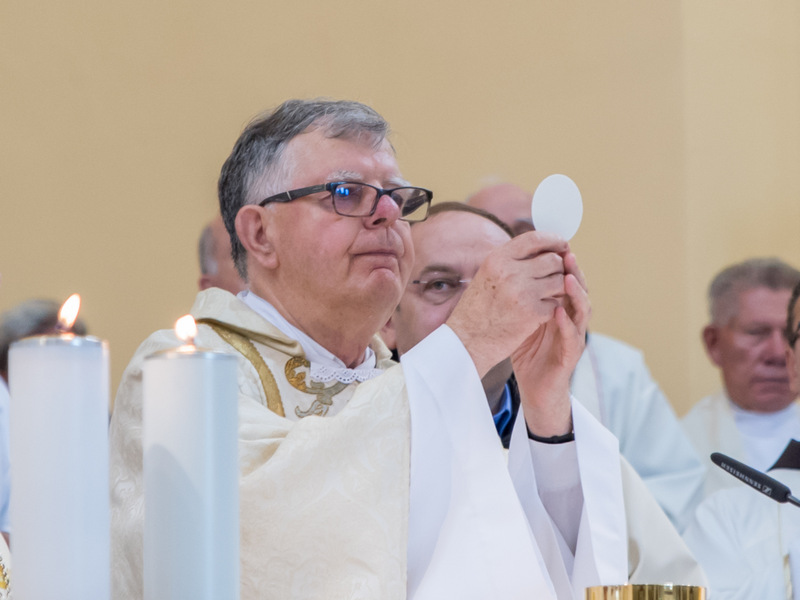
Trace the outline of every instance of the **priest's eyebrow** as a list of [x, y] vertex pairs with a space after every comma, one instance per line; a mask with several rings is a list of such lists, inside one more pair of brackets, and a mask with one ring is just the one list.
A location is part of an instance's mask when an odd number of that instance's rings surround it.
[[461, 278], [461, 273], [450, 265], [442, 264], [432, 264], [425, 267], [420, 273], [420, 277], [434, 273], [448, 276], [452, 275]]
[[[364, 182], [365, 178], [363, 174], [358, 172], [345, 170], [336, 170], [327, 177], [327, 181], [332, 182], [342, 181], [355, 182]], [[401, 187], [410, 186], [409, 182], [401, 177], [397, 176], [387, 179], [389, 185], [397, 187]], [[381, 185], [387, 185], [385, 182]]]

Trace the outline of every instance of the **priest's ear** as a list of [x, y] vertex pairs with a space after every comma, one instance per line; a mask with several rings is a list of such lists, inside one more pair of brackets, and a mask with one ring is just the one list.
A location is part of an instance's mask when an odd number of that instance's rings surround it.
[[235, 227], [238, 238], [248, 253], [248, 263], [254, 261], [266, 269], [274, 269], [277, 265], [277, 256], [271, 238], [270, 231], [271, 219], [268, 211], [257, 205], [244, 205], [237, 213], [235, 221]]
[[718, 327], [712, 324], [708, 324], [702, 331], [702, 337], [705, 349], [710, 359], [716, 366], [721, 367], [722, 359], [720, 344], [720, 333]]

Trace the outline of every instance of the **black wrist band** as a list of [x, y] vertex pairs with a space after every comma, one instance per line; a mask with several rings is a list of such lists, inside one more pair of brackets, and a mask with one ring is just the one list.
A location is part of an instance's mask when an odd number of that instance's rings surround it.
[[538, 436], [534, 434], [528, 429], [528, 436], [531, 440], [542, 443], [551, 444], [558, 444], [570, 442], [573, 442], [575, 439], [574, 431], [563, 435], [559, 435], [550, 437], [544, 437]]

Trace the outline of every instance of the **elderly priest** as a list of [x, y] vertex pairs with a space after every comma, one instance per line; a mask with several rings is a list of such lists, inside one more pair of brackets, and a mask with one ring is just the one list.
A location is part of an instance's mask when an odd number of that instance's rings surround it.
[[[448, 320], [395, 364], [376, 334], [398, 304], [415, 262], [408, 221], [424, 219], [433, 194], [402, 179], [384, 120], [370, 108], [354, 102], [289, 101], [247, 126], [223, 167], [219, 183], [221, 211], [232, 242], [233, 258], [249, 289], [236, 296], [215, 288], [200, 293], [191, 312], [201, 324], [197, 343], [239, 356], [239, 443], [241, 534], [241, 593], [243, 598], [506, 598], [569, 599], [582, 596], [584, 586], [623, 583], [628, 577], [628, 538], [623, 507], [623, 482], [616, 439], [569, 397], [569, 377], [582, 351], [589, 306], [580, 271], [566, 241], [534, 231], [509, 241], [490, 254]], [[111, 427], [112, 545], [113, 597], [141, 598], [143, 509], [141, 427], [141, 368], [145, 356], [178, 343], [172, 332], [157, 332], [144, 341], [122, 379]], [[531, 375], [506, 460], [481, 383], [482, 375], [511, 355]]]

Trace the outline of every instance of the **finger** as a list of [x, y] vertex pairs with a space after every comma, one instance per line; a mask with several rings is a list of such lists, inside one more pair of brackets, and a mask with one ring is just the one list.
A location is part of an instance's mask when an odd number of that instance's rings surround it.
[[545, 279], [553, 277], [563, 277], [565, 272], [563, 259], [560, 254], [552, 253], [544, 253], [532, 258], [526, 259], [520, 262], [534, 279]]
[[565, 275], [565, 290], [569, 299], [570, 317], [580, 333], [584, 334], [588, 325], [589, 318], [591, 314], [591, 305], [586, 291], [580, 284], [577, 278], [572, 274]]
[[554, 319], [558, 327], [558, 332], [562, 341], [564, 353], [563, 358], [568, 361], [572, 360], [583, 351], [585, 334], [568, 315], [566, 310], [560, 306], [556, 311]]
[[578, 331], [573, 321], [569, 316], [565, 308], [563, 307], [559, 307], [555, 309], [554, 319], [558, 327], [560, 336], [561, 336], [562, 340], [569, 340], [578, 333]]
[[527, 292], [529, 302], [537, 301], [552, 305], [563, 305], [565, 300], [565, 279], [563, 274], [558, 273], [536, 279], [535, 287], [530, 288]]
[[564, 265], [565, 273], [573, 274], [582, 288], [588, 292], [588, 288], [585, 276], [578, 264], [575, 256], [572, 252], [568, 252], [564, 257]]
[[[538, 254], [527, 256], [523, 258], [512, 258], [510, 265], [514, 273], [522, 274], [526, 280], [532, 278], [537, 280], [555, 276], [563, 276], [564, 272], [564, 261], [562, 255], [556, 252], [542, 252]], [[508, 256], [499, 256], [497, 260], [501, 261], [506, 260]]]
[[531, 231], [517, 236], [508, 242], [506, 245], [512, 257], [518, 260], [524, 260], [538, 256], [540, 254], [551, 252], [561, 254], [566, 253], [569, 249], [568, 243], [562, 238], [554, 234]]

